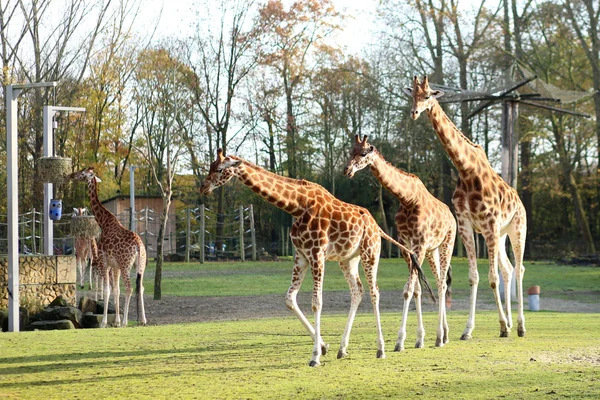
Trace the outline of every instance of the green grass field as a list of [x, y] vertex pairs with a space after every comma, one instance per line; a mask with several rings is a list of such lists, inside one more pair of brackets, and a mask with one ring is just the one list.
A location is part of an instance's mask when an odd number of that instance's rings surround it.
[[[451, 341], [443, 348], [433, 348], [435, 314], [426, 312], [425, 323], [428, 333], [425, 349], [408, 348], [402, 353], [392, 352], [400, 314], [383, 314], [387, 359], [376, 359], [374, 318], [369, 314], [358, 315], [351, 339], [348, 358], [341, 360], [335, 358], [346, 316], [323, 316], [324, 337], [331, 345], [331, 351], [322, 358], [322, 365], [317, 368], [307, 367], [312, 347], [309, 338], [295, 318], [173, 325], [119, 329], [7, 333], [0, 335], [0, 398], [34, 398], [63, 399], [88, 398], [196, 398], [200, 399], [365, 398], [461, 398], [466, 399], [515, 398], [598, 398], [600, 394], [600, 331], [597, 314], [527, 313], [527, 338], [499, 338], [495, 313], [480, 312], [475, 338], [468, 342], [455, 340], [464, 325], [466, 313], [450, 313]], [[414, 333], [414, 325], [409, 324], [409, 331]]]
[[[382, 313], [387, 359], [376, 359], [376, 337], [373, 313], [357, 314], [346, 359], [337, 360], [336, 355], [347, 315], [326, 314], [322, 317], [323, 337], [331, 346], [318, 368], [308, 367], [312, 349], [311, 339], [294, 316], [283, 318], [139, 327], [119, 329], [0, 333], [0, 399], [142, 398], [254, 399], [313, 398], [392, 398], [529, 399], [600, 398], [600, 314], [584, 314], [526, 311], [527, 337], [519, 338], [514, 330], [509, 338], [498, 338], [497, 312], [478, 311], [473, 341], [458, 341], [468, 315], [463, 311], [449, 311], [450, 341], [443, 349], [433, 347], [437, 313], [424, 313], [426, 334], [425, 349], [411, 348], [416, 327], [415, 317], [408, 320], [406, 350], [400, 353], [393, 352], [401, 315], [397, 313]], [[219, 296], [284, 294], [289, 284], [292, 262], [248, 263], [167, 264], [164, 269], [163, 296]], [[599, 303], [600, 268], [526, 263], [525, 286], [541, 285], [543, 296]], [[397, 259], [384, 260], [380, 264], [379, 283], [382, 290], [401, 290], [407, 276], [406, 265]], [[455, 296], [468, 296], [468, 276], [465, 259], [453, 260]], [[347, 291], [347, 286], [337, 265], [329, 262], [325, 275], [325, 291]], [[487, 282], [487, 263], [480, 261], [480, 298], [492, 298]], [[152, 292], [152, 262], [146, 274], [146, 291]], [[303, 291], [311, 291], [312, 281], [307, 276]]]

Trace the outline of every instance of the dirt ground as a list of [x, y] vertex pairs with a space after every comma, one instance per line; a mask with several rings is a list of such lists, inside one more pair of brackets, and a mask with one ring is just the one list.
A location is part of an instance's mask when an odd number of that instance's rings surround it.
[[[149, 325], [156, 325], [212, 321], [237, 320], [290, 316], [294, 315], [286, 308], [284, 301], [285, 292], [279, 295], [210, 297], [185, 297], [165, 296], [159, 301], [155, 300], [150, 296], [145, 296], [146, 317]], [[547, 311], [597, 313], [600, 312], [600, 303], [591, 303], [553, 298], [550, 293], [540, 298], [540, 309]], [[350, 297], [349, 292], [324, 292], [323, 297], [323, 314], [344, 314], [348, 312], [350, 304]], [[402, 312], [402, 291], [382, 291], [380, 298], [380, 312]], [[450, 310], [468, 310], [468, 292], [455, 294]], [[300, 307], [308, 316], [312, 315], [310, 293], [299, 293], [298, 298], [298, 303]], [[359, 308], [359, 312], [366, 313], [372, 313], [372, 306], [367, 292]], [[495, 310], [497, 306], [492, 302], [478, 299], [477, 310]], [[423, 302], [423, 311], [437, 311], [437, 306], [427, 297]], [[135, 299], [132, 299], [130, 307], [130, 319], [135, 319]], [[93, 298], [93, 292], [78, 290], [78, 297], [85, 295]], [[528, 299], [525, 295], [525, 310], [528, 310]], [[516, 302], [512, 301], [512, 309], [516, 311]], [[479, 293], [485, 290], [489, 288], [480, 288]], [[597, 297], [600, 293], [593, 293], [592, 296]], [[121, 301], [121, 309], [124, 303], [123, 297]], [[413, 301], [410, 309], [415, 309]]]

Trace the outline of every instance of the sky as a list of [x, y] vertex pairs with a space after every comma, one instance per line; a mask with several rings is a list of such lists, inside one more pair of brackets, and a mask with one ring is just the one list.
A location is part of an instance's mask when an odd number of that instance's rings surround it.
[[[196, 12], [200, 7], [201, 2], [190, 0], [146, 0], [140, 17], [143, 21], [147, 21], [145, 28], [152, 25], [157, 19], [161, 9], [162, 11], [156, 37], [172, 36], [181, 37], [189, 36], [192, 30], [191, 25], [195, 18]], [[347, 20], [345, 29], [339, 36], [338, 41], [339, 45], [346, 48], [349, 53], [356, 54], [369, 44], [372, 37], [371, 33], [375, 28], [374, 18], [378, 0], [332, 0], [337, 10], [352, 17]], [[218, 0], [214, 2], [216, 8], [221, 1]], [[208, 0], [209, 5], [212, 0]]]

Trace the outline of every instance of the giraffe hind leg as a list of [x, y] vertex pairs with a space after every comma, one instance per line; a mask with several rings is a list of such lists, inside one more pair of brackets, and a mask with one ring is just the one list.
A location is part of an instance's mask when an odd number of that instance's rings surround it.
[[337, 357], [339, 359], [345, 357], [347, 354], [347, 349], [349, 342], [349, 338], [355, 316], [360, 303], [364, 294], [364, 292], [358, 271], [358, 265], [360, 261], [360, 257], [358, 256], [348, 261], [340, 262], [340, 266], [343, 272], [350, 289], [351, 297], [351, 305], [345, 330], [341, 342]]

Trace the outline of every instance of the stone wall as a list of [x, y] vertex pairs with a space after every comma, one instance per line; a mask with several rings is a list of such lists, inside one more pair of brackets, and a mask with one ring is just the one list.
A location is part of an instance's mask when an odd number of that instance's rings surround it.
[[[36, 305], [46, 306], [60, 294], [72, 305], [76, 306], [76, 267], [75, 256], [70, 256], [23, 256], [19, 257], [20, 301], [22, 306]], [[0, 257], [0, 308], [8, 308], [8, 257]]]

